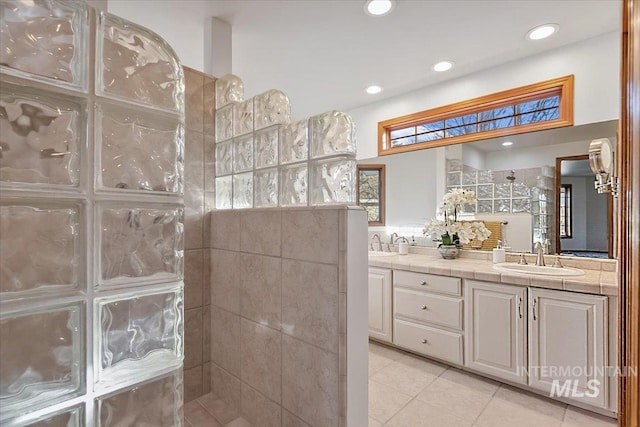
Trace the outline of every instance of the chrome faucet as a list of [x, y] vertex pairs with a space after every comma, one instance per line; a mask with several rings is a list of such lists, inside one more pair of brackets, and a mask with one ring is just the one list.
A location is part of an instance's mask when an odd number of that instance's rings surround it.
[[394, 235], [397, 238], [399, 238], [399, 235], [395, 232], [391, 234], [389, 244], [392, 245], [394, 244], [396, 240], [394, 240]]
[[544, 249], [541, 243], [541, 242], [538, 241], [535, 246], [537, 254], [536, 262], [536, 266], [545, 266], [544, 257]]
[[378, 251], [382, 252], [382, 245], [380, 237], [381, 236], [377, 233], [373, 235], [371, 240], [374, 240], [374, 242], [377, 238], [378, 246]]

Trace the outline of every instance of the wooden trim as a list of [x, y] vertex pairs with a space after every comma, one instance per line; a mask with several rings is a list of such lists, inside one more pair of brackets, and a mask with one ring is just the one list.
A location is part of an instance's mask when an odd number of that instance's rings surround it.
[[559, 232], [560, 222], [559, 214], [560, 198], [561, 174], [561, 162], [565, 160], [584, 160], [589, 158], [588, 154], [577, 155], [560, 157], [556, 157], [555, 180], [555, 241], [556, 253], [561, 254], [561, 241]]
[[[379, 122], [378, 127], [378, 156], [431, 148], [503, 136], [562, 127], [573, 125], [573, 97], [574, 75], [566, 76], [500, 92], [399, 117]], [[537, 98], [546, 95], [560, 94], [560, 117], [555, 120], [487, 131], [405, 146], [385, 148], [384, 144], [389, 138], [390, 131], [427, 122], [483, 111]]]
[[359, 204], [360, 197], [359, 196], [359, 173], [361, 169], [368, 170], [375, 170], [379, 171], [380, 192], [379, 197], [379, 207], [380, 221], [368, 221], [369, 226], [385, 226], [386, 197], [386, 193], [385, 189], [386, 185], [386, 165], [382, 164], [358, 164], [356, 173], [357, 177], [356, 182], [356, 203]]
[[[617, 152], [617, 171], [620, 178], [619, 211], [617, 218], [619, 268], [618, 277], [620, 286], [619, 305], [619, 366], [623, 368], [638, 369], [640, 362], [640, 0], [623, 0], [622, 39], [621, 94], [622, 98], [620, 132], [620, 146]], [[624, 427], [640, 427], [640, 383], [637, 375], [619, 377], [619, 426]]]

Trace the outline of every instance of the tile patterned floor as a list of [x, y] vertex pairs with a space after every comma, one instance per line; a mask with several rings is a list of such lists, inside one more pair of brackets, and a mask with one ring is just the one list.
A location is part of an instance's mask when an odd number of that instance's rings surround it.
[[[375, 343], [369, 343], [369, 427], [580, 427], [616, 427], [615, 420], [544, 398], [491, 380]], [[249, 423], [211, 393], [184, 405], [185, 427], [252, 427]]]

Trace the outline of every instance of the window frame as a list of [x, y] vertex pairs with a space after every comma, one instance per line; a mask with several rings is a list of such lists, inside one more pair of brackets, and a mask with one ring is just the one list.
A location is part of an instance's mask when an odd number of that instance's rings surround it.
[[385, 175], [385, 164], [357, 164], [356, 175], [356, 202], [359, 207], [360, 205], [360, 170], [371, 170], [378, 171], [379, 177], [379, 196], [378, 200], [379, 217], [380, 221], [368, 221], [368, 226], [384, 226], [386, 214], [385, 195], [386, 180]]
[[[448, 105], [382, 121], [378, 123], [378, 155], [380, 156], [432, 148], [486, 139], [504, 136], [569, 126], [573, 125], [573, 98], [574, 74], [512, 89]], [[395, 147], [390, 146], [390, 135], [391, 131], [402, 129], [432, 122], [454, 118], [470, 114], [475, 114], [498, 108], [556, 95], [560, 97], [559, 104], [559, 114], [558, 119], [478, 132], [440, 139]]]
[[[560, 190], [558, 200], [559, 205], [558, 208], [558, 222], [559, 226], [558, 231], [558, 235], [560, 239], [572, 239], [573, 237], [572, 227], [573, 221], [573, 210], [572, 205], [573, 199], [572, 188], [572, 184], [560, 184], [559, 187]], [[561, 223], [560, 212], [564, 212], [565, 223], [563, 227]], [[564, 189], [564, 206], [561, 204], [563, 196], [562, 195], [562, 189]], [[565, 234], [562, 236], [561, 229], [565, 229]], [[568, 228], [567, 225], [567, 218], [568, 220]]]

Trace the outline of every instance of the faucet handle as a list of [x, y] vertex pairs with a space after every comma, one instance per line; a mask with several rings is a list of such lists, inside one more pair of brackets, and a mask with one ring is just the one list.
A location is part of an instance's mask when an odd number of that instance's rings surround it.
[[525, 255], [522, 253], [521, 252], [519, 260], [517, 264], [522, 265], [526, 265], [528, 264], [526, 260]]
[[553, 265], [552, 266], [552, 267], [559, 268], [563, 268], [563, 266], [560, 261], [560, 257], [558, 256], [557, 256]]

